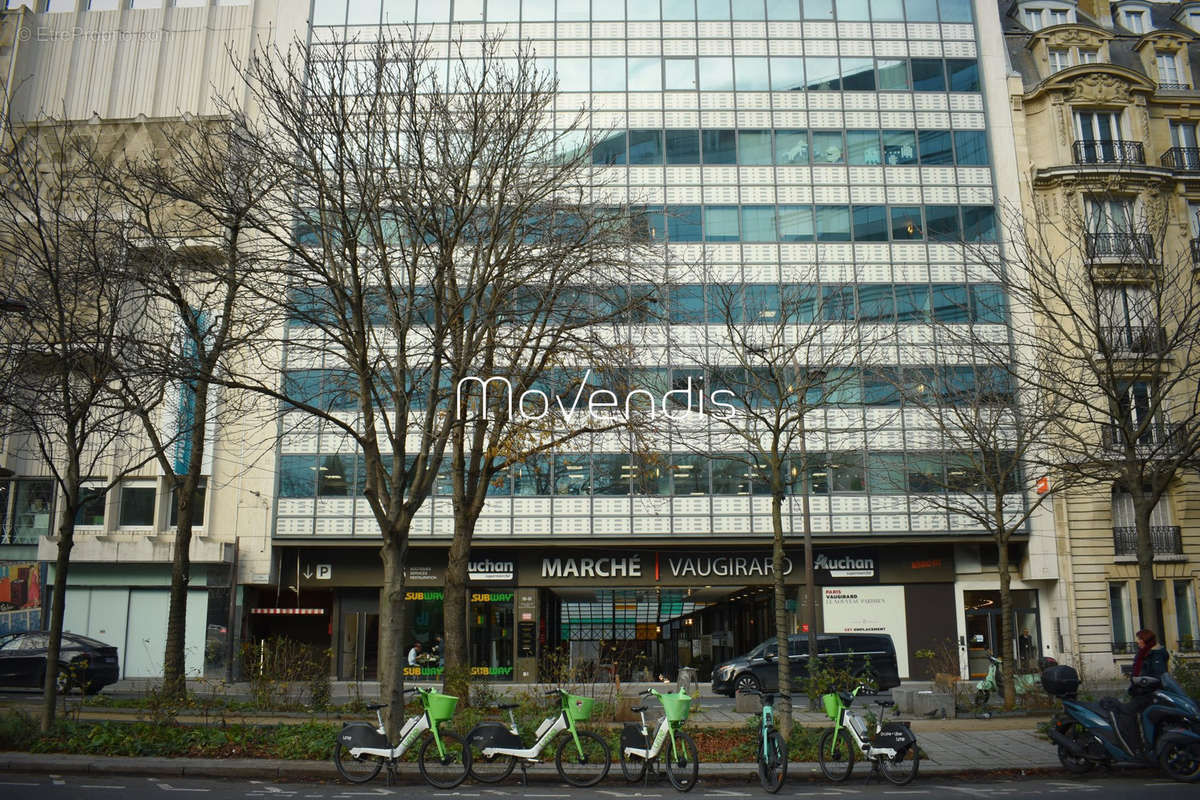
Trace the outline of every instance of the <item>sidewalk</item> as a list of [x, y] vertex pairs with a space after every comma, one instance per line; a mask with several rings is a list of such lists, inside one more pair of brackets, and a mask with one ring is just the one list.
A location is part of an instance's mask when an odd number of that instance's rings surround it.
[[[66, 774], [91, 774], [221, 778], [250, 778], [274, 780], [339, 780], [331, 761], [301, 761], [237, 759], [128, 758], [0, 752], [0, 771]], [[1053, 747], [1029, 730], [972, 730], [969, 736], [950, 730], [931, 730], [933, 722], [913, 724], [921, 746], [930, 756], [920, 764], [920, 775], [952, 775], [973, 773], [1054, 771], [1061, 769]], [[752, 763], [713, 764], [701, 763], [701, 776], [716, 778], [754, 778], [757, 766]], [[821, 777], [818, 765], [810, 762], [792, 762], [789, 767], [789, 778]], [[543, 763], [530, 769], [530, 780], [558, 783], [559, 779], [552, 763]], [[421, 782], [415, 764], [407, 763], [401, 767], [400, 781], [407, 784]], [[608, 782], [625, 783], [616, 764], [609, 773]], [[855, 775], [865, 780], [869, 769], [861, 763], [855, 766]], [[382, 786], [383, 776], [376, 780]]]

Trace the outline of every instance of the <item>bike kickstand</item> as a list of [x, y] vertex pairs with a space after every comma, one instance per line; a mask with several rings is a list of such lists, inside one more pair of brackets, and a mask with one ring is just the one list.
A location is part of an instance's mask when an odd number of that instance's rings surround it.
[[527, 773], [528, 765], [522, 762], [521, 767], [521, 784], [524, 788], [528, 786], [528, 780]]
[[386, 786], [390, 787], [394, 786], [396, 777], [395, 772], [395, 766], [394, 762], [390, 761], [387, 764]]

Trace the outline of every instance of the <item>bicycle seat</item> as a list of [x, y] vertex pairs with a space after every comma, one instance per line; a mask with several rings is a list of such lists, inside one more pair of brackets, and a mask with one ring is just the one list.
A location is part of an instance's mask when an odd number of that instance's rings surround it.
[[851, 693], [842, 691], [837, 692], [838, 696], [844, 705], [849, 706], [853, 703], [854, 697]]
[[648, 710], [648, 706], [644, 705], [639, 706], [631, 707], [631, 711], [636, 713], [640, 713]]
[[497, 704], [495, 707], [500, 710], [506, 710], [518, 708], [520, 704], [514, 703], [508, 703], [504, 704]]
[[386, 708], [391, 704], [379, 703], [374, 703], [366, 705], [367, 711], [373, 711]]

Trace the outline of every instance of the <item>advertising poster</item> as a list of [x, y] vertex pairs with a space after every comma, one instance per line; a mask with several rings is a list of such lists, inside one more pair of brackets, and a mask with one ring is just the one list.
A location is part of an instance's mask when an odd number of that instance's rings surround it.
[[892, 637], [897, 652], [897, 661], [901, 677], [907, 677], [909, 669], [904, 586], [879, 586], [866, 586], [823, 587], [824, 630], [830, 633], [886, 633]]

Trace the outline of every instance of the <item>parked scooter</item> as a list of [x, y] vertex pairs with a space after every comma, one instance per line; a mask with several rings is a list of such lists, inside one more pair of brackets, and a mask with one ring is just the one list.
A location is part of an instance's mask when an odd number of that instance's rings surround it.
[[[977, 683], [976, 688], [975, 704], [976, 708], [982, 708], [986, 706], [992, 692], [1003, 694], [1003, 686], [1001, 668], [1003, 661], [988, 650], [987, 655], [990, 663], [988, 671], [984, 678]], [[1038, 659], [1038, 666], [1039, 672], [1030, 674], [1014, 673], [1014, 683], [1015, 691], [1018, 696], [1041, 689], [1042, 681], [1041, 674], [1048, 668], [1057, 664], [1056, 660], [1050, 657], [1043, 657]]]
[[1200, 782], [1200, 708], [1169, 674], [1158, 678], [1147, 676], [1131, 678], [1130, 693], [1133, 699], [1126, 704], [1113, 697], [1102, 698], [1098, 703], [1077, 700], [1079, 681], [1077, 671], [1062, 664], [1043, 673], [1043, 686], [1048, 693], [1063, 700], [1064, 713], [1052, 720], [1048, 735], [1058, 747], [1058, 755], [1064, 767], [1073, 773], [1086, 773], [1098, 765], [1106, 767], [1123, 762], [1160, 766], [1172, 779], [1187, 782]]

